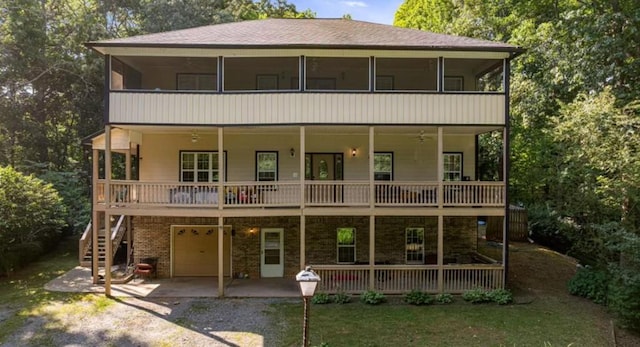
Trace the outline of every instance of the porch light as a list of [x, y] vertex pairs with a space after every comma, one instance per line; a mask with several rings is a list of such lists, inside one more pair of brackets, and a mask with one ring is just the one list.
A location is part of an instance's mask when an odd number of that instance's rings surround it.
[[351, 153], [352, 157], [355, 157], [357, 153], [357, 149], [355, 147], [351, 149]]
[[314, 295], [318, 282], [322, 279], [312, 270], [310, 266], [307, 266], [304, 270], [300, 271], [296, 276], [296, 281], [298, 282], [303, 299], [304, 305], [303, 332], [303, 347], [309, 346], [308, 335], [308, 320], [309, 312], [308, 303], [309, 299]]
[[296, 152], [294, 148], [291, 148], [290, 151], [290, 155], [292, 158], [296, 156], [295, 155]]

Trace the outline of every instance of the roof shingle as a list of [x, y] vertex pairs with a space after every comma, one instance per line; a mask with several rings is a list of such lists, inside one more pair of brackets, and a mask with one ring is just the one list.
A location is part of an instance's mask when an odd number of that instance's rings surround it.
[[506, 51], [519, 52], [521, 48], [504, 43], [436, 33], [353, 20], [339, 19], [262, 19], [205, 26], [187, 29], [100, 41], [89, 42], [87, 46], [96, 47], [122, 46], [167, 47], [209, 47], [213, 48], [240, 47], [266, 48], [279, 47], [285, 48], [306, 47], [339, 48], [432, 49]]

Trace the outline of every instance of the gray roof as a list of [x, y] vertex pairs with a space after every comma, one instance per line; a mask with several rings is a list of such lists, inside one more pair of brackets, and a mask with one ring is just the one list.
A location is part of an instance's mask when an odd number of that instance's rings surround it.
[[262, 19], [205, 26], [187, 29], [100, 41], [88, 42], [89, 47], [189, 47], [234, 48], [242, 47], [249, 48], [313, 48], [398, 49], [445, 50], [471, 50], [521, 52], [521, 48], [504, 43], [443, 34], [354, 20], [338, 19]]

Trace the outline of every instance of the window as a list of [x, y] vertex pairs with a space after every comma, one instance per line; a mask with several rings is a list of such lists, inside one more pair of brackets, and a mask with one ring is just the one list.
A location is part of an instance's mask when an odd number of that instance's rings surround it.
[[337, 228], [337, 263], [355, 263], [355, 228]]
[[393, 180], [393, 153], [389, 152], [378, 152], [374, 154], [374, 179], [376, 180], [389, 181]]
[[208, 74], [186, 73], [178, 73], [177, 76], [177, 90], [217, 90], [216, 74]]
[[444, 165], [444, 181], [460, 181], [462, 178], [462, 153], [444, 153], [443, 157]]
[[180, 152], [180, 180], [183, 182], [217, 182], [219, 179], [219, 175], [218, 152]]
[[256, 152], [256, 181], [276, 181], [278, 178], [278, 152]]
[[406, 228], [406, 260], [407, 264], [424, 264], [424, 228]]

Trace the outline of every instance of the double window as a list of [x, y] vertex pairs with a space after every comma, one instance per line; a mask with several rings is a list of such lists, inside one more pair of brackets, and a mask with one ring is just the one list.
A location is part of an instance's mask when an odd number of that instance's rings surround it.
[[462, 153], [443, 153], [444, 169], [444, 174], [443, 181], [458, 181], [462, 180]]
[[374, 155], [374, 180], [389, 181], [393, 180], [393, 152], [375, 152]]
[[256, 152], [256, 181], [278, 181], [278, 152], [274, 151], [263, 151], [261, 152]]
[[407, 264], [424, 264], [424, 228], [413, 228], [409, 227], [411, 228], [406, 228], [406, 240], [405, 244], [406, 250], [406, 260]]
[[180, 153], [180, 178], [181, 182], [218, 182], [220, 171], [218, 159], [218, 152], [192, 152], [184, 151]]
[[337, 228], [337, 263], [355, 263], [356, 259], [356, 254], [355, 250], [356, 244], [356, 237], [355, 228], [347, 227]]

